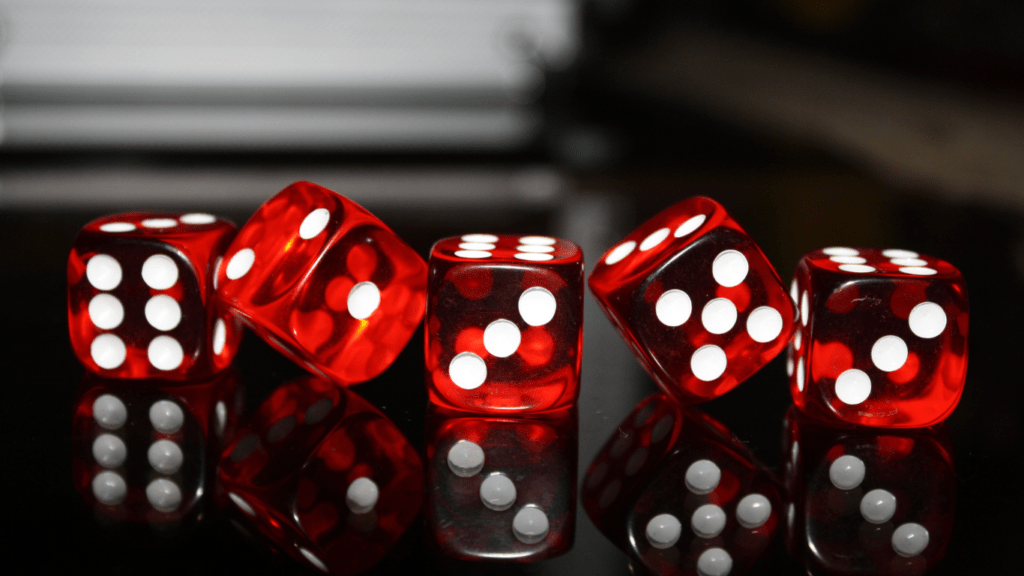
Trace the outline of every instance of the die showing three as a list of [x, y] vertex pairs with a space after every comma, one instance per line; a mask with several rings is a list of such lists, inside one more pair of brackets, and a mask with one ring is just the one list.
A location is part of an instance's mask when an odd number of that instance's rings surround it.
[[891, 428], [920, 428], [941, 422], [955, 409], [963, 390], [966, 370], [969, 309], [965, 284], [961, 273], [946, 261], [905, 250], [832, 247], [809, 252], [798, 264], [790, 295], [800, 308], [800, 323], [791, 343], [788, 367], [795, 406], [817, 419], [847, 424]]
[[583, 253], [574, 243], [552, 237], [469, 234], [438, 241], [432, 249], [429, 264], [428, 298], [425, 330], [427, 385], [431, 402], [459, 410], [491, 412], [519, 412], [552, 410], [574, 405], [578, 396], [582, 347]]

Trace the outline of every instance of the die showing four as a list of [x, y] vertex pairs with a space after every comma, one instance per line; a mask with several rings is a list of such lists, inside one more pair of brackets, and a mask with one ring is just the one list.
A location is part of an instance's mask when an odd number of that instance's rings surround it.
[[686, 403], [702, 402], [720, 396], [744, 381], [784, 349], [792, 330], [796, 313], [776, 272], [760, 249], [719, 203], [709, 198], [695, 197], [670, 207], [639, 227], [600, 258], [587, 282], [596, 299], [656, 383], [677, 400]]
[[856, 425], [893, 428], [921, 428], [944, 420], [955, 408], [963, 390], [966, 369], [969, 310], [965, 283], [959, 271], [946, 261], [904, 250], [833, 247], [812, 251], [799, 260], [790, 295], [800, 308], [800, 321], [790, 347], [787, 369], [791, 377], [791, 392], [796, 406], [819, 420]]
[[519, 412], [552, 410], [574, 405], [578, 396], [582, 347], [583, 253], [573, 242], [549, 237], [474, 234], [439, 240], [431, 249], [425, 334], [427, 386], [432, 403], [456, 409], [486, 412]]
[[208, 214], [152, 213], [136, 212], [106, 216], [88, 223], [76, 236], [68, 262], [68, 312], [71, 343], [77, 357], [89, 371], [111, 378], [157, 378], [175, 380], [205, 377], [228, 366], [235, 355], [241, 336], [241, 327], [215, 296], [214, 270], [235, 234], [235, 225]]

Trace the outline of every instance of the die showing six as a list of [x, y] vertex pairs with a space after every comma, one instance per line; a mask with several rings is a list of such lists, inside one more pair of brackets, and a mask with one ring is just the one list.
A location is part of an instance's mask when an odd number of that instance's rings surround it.
[[237, 351], [242, 329], [216, 296], [214, 271], [236, 231], [234, 224], [205, 213], [134, 212], [107, 216], [88, 223], [75, 238], [68, 262], [68, 312], [70, 339], [76, 356], [89, 371], [108, 378], [155, 378], [175, 380], [202, 378], [227, 367]]

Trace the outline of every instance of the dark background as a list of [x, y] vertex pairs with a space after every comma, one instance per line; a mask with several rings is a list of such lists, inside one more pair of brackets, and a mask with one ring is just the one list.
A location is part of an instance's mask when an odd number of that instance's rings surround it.
[[[83, 374], [68, 345], [65, 297], [66, 256], [78, 228], [101, 214], [132, 209], [211, 211], [242, 224], [261, 202], [295, 179], [311, 180], [349, 196], [378, 215], [424, 257], [437, 238], [474, 231], [559, 235], [582, 245], [589, 269], [599, 255], [639, 223], [684, 198], [702, 193], [721, 201], [759, 244], [786, 283], [802, 253], [826, 245], [901, 247], [940, 257], [959, 267], [967, 281], [972, 310], [970, 363], [963, 401], [947, 422], [954, 442], [958, 485], [956, 524], [947, 556], [932, 573], [1013, 573], [1019, 568], [1021, 455], [1022, 389], [1018, 366], [1024, 313], [1024, 115], [1021, 108], [1024, 20], [1013, 2], [819, 2], [788, 0], [678, 3], [604, 0], [581, 4], [573, 13], [575, 52], [569, 62], [530, 62], [542, 73], [542, 85], [497, 97], [439, 80], [431, 90], [414, 85], [392, 95], [383, 81], [356, 99], [329, 84], [273, 91], [262, 85], [237, 90], [184, 83], [176, 91], [84, 81], [36, 83], [24, 72], [19, 1], [0, 6], [5, 138], [0, 144], [0, 281], [3, 287], [5, 391], [0, 427], [9, 526], [15, 530], [1, 548], [39, 570], [90, 573], [300, 573], [307, 570], [250, 543], [214, 508], [194, 531], [167, 539], [141, 527], [112, 529], [99, 524], [71, 486], [70, 418], [74, 394]], [[80, 119], [100, 110], [114, 119], [172, 104], [181, 115], [213, 105], [223, 116], [254, 105], [371, 115], [365, 107], [390, 93], [392, 110], [453, 109], [454, 126], [466, 111], [509, 108], [531, 119], [515, 138], [440, 131], [375, 139], [385, 129], [371, 126], [364, 137], [310, 134], [309, 140], [242, 123], [225, 127], [222, 137], [186, 125], [184, 135], [143, 122], [97, 136]], [[588, 294], [585, 310], [585, 351], [580, 404], [580, 475], [626, 413], [655, 389]], [[780, 465], [781, 420], [790, 401], [781, 356], [733, 392], [700, 407], [731, 429], [770, 468]], [[422, 332], [418, 332], [395, 365], [377, 379], [354, 388], [392, 418], [416, 447], [423, 443]], [[577, 546], [564, 557], [517, 572], [628, 574], [628, 561], [578, 510]], [[303, 373], [249, 333], [236, 360], [250, 412], [274, 389]], [[479, 571], [437, 559], [424, 543], [423, 527], [415, 527], [380, 572]], [[765, 573], [802, 571], [777, 542]]]

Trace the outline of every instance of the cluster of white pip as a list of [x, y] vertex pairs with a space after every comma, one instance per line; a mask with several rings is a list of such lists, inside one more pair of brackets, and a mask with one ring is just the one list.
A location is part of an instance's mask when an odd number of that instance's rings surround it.
[[[939, 304], [927, 300], [917, 304], [911, 311], [907, 320], [909, 330], [914, 336], [924, 339], [934, 338], [942, 334], [947, 325], [947, 316]], [[897, 371], [905, 365], [909, 357], [909, 349], [903, 337], [889, 334], [878, 338], [871, 347], [871, 363], [878, 369], [887, 373]], [[836, 379], [834, 389], [837, 399], [848, 405], [857, 405], [868, 399], [872, 391], [871, 377], [863, 370], [852, 368], [841, 373]], [[860, 273], [875, 272], [876, 268], [862, 264], [864, 260], [856, 249], [843, 247], [833, 247], [822, 249], [834, 262], [846, 262], [838, 267], [847, 272]], [[931, 275], [937, 273], [934, 269], [921, 267], [926, 261], [917, 259], [918, 254], [907, 250], [889, 249], [881, 253], [897, 265], [907, 264], [899, 271], [913, 275]], [[809, 322], [810, 306], [810, 297], [807, 289], [800, 293], [795, 279], [791, 286], [790, 294], [795, 304], [799, 305], [801, 325], [806, 328]], [[805, 385], [806, 369], [802, 353], [794, 365], [792, 357], [787, 364], [787, 372], [791, 377], [795, 372], [798, 391], [803, 391]], [[793, 336], [792, 351], [799, 354], [802, 350], [803, 338], [799, 329]]]
[[[127, 408], [123, 401], [115, 395], [107, 393], [97, 397], [92, 406], [94, 420], [104, 431], [97, 436], [92, 445], [92, 455], [97, 464], [106, 469], [93, 477], [92, 490], [97, 501], [106, 506], [117, 506], [124, 502], [128, 493], [127, 484], [120, 469], [128, 457], [125, 441], [119, 434], [127, 422], [128, 416]], [[147, 500], [154, 509], [166, 513], [174, 512], [181, 505], [182, 491], [176, 482], [168, 477], [178, 472], [184, 460], [184, 455], [179, 445], [172, 440], [164, 438], [153, 441], [147, 452], [147, 459], [152, 469], [161, 476], [154, 479], [146, 486], [145, 492]], [[177, 433], [184, 424], [184, 412], [178, 404], [171, 400], [159, 400], [150, 405], [148, 412], [149, 422], [158, 434], [169, 435]], [[218, 426], [223, 427], [227, 409], [222, 403], [218, 403], [215, 410], [218, 418]]]
[[[520, 237], [514, 258], [526, 261], [548, 261], [555, 258], [551, 253], [555, 251], [554, 245], [557, 240], [549, 237], [535, 236]], [[484, 259], [492, 256], [499, 238], [491, 234], [468, 234], [461, 237], [462, 242], [458, 245], [459, 249], [453, 253], [456, 257], [469, 259]]]
[[[125, 312], [122, 301], [110, 292], [120, 285], [124, 276], [123, 268], [117, 259], [107, 254], [97, 254], [88, 259], [86, 277], [91, 286], [100, 292], [89, 301], [88, 310], [90, 321], [101, 330], [115, 330], [124, 320]], [[145, 319], [155, 329], [165, 332], [175, 329], [183, 318], [180, 305], [172, 296], [159, 294], [147, 300], [144, 310]], [[142, 264], [141, 279], [152, 290], [166, 290], [178, 283], [179, 271], [173, 259], [166, 255], [156, 254], [151, 256]], [[127, 355], [127, 348], [120, 336], [110, 333], [101, 333], [90, 344], [90, 355], [100, 368], [112, 370], [122, 365]], [[169, 335], [159, 335], [152, 339], [147, 349], [148, 360], [153, 367], [163, 371], [178, 369], [184, 359], [184, 352], [179, 342]], [[167, 218], [144, 219], [141, 223], [144, 228], [163, 229], [174, 227], [180, 224], [193, 225], [209, 224], [217, 220], [214, 216], [202, 213], [182, 215], [178, 220]], [[213, 354], [221, 354], [226, 343], [226, 326], [223, 319], [218, 319], [214, 327], [212, 342]], [[126, 222], [110, 222], [100, 226], [100, 230], [109, 233], [123, 233], [135, 230], [136, 225]]]
[[[528, 545], [536, 544], [544, 540], [549, 530], [549, 522], [547, 516], [541, 508], [534, 504], [526, 504], [517, 511], [512, 521], [512, 531], [517, 540]], [[517, 495], [515, 484], [506, 474], [499, 472], [492, 472], [482, 480], [479, 492], [482, 503], [489, 509], [500, 512], [510, 509], [516, 503]], [[467, 478], [477, 475], [482, 471], [485, 464], [484, 450], [476, 443], [466, 440], [459, 440], [450, 449], [447, 455], [448, 468], [458, 477]]]
[[[663, 512], [653, 517], [646, 525], [646, 537], [651, 546], [661, 549], [669, 548], [675, 545], [682, 535], [682, 524], [676, 516]], [[702, 459], [691, 463], [684, 476], [685, 485], [690, 492], [697, 495], [709, 495], [718, 485], [721, 478], [721, 470], [713, 461]], [[763, 494], [751, 493], [741, 499], [736, 508], [736, 521], [743, 529], [757, 529], [769, 519], [772, 510], [770, 501]], [[724, 531], [727, 521], [727, 516], [720, 506], [709, 503], [697, 508], [691, 516], [690, 526], [697, 537], [706, 539], [715, 538]], [[731, 556], [722, 548], [714, 547], [706, 550], [698, 557], [697, 572], [704, 576], [724, 576], [731, 570], [732, 562]]]
[[[896, 512], [897, 504], [896, 497], [889, 491], [882, 489], [872, 489], [862, 497], [859, 507], [860, 512], [865, 521], [874, 524], [883, 524], [890, 521]], [[843, 491], [852, 490], [860, 486], [865, 479], [866, 469], [864, 462], [856, 456], [847, 454], [835, 459], [829, 469], [829, 478], [834, 487]], [[929, 533], [922, 525], [910, 522], [901, 524], [892, 534], [891, 543], [894, 551], [901, 556], [910, 557], [921, 554], [928, 545]]]
[[[622, 261], [635, 250], [646, 252], [661, 244], [672, 234], [676, 238], [682, 238], [698, 230], [706, 220], [706, 215], [698, 215], [690, 218], [677, 227], [674, 233], [666, 226], [651, 233], [638, 244], [632, 240], [623, 243], [611, 250], [604, 261], [606, 265], [613, 265]], [[692, 315], [693, 303], [689, 294], [682, 289], [672, 288], [660, 295], [655, 306], [655, 315], [662, 324], [669, 327], [677, 327], [686, 323]], [[737, 286], [745, 279], [749, 271], [749, 263], [743, 254], [735, 250], [724, 250], [713, 261], [711, 272], [713, 278], [718, 285], [729, 288]], [[733, 329], [739, 319], [736, 305], [727, 298], [715, 298], [705, 303], [701, 315], [701, 321], [704, 328], [710, 334], [722, 335]], [[780, 335], [784, 325], [781, 313], [770, 306], [761, 306], [752, 311], [745, 320], [745, 326], [748, 334], [755, 342], [769, 343]], [[722, 376], [727, 368], [727, 355], [719, 345], [707, 344], [697, 349], [691, 356], [690, 367], [693, 375], [703, 381], [710, 382]]]

